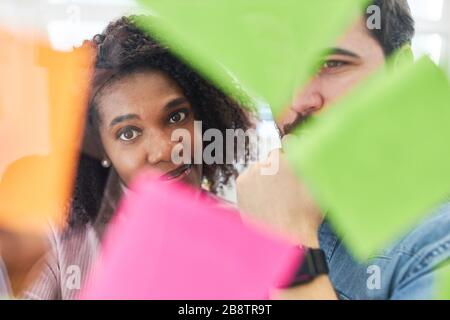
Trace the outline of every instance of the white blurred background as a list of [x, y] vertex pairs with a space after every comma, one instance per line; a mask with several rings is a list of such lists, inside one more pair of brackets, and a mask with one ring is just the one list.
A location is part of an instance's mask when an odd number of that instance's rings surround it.
[[[69, 50], [74, 46], [78, 46], [85, 40], [100, 32], [112, 19], [131, 13], [140, 13], [135, 0], [0, 0], [0, 22], [6, 22], [8, 26], [22, 25], [28, 25], [34, 29], [42, 29], [47, 32], [52, 44], [56, 49]], [[450, 0], [408, 0], [411, 6], [412, 12], [416, 20], [417, 33], [413, 43], [413, 49], [417, 56], [428, 54], [437, 63], [450, 73]]]
[[444, 67], [450, 75], [450, 0], [408, 0], [410, 4], [413, 15], [416, 21], [416, 36], [413, 41], [413, 48], [416, 55], [427, 54], [438, 64]]

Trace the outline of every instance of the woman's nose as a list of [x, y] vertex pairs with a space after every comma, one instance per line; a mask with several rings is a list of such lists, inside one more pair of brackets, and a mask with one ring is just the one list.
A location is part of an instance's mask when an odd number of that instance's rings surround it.
[[148, 140], [146, 144], [147, 150], [147, 163], [152, 166], [156, 166], [162, 162], [167, 163], [172, 163], [171, 155], [172, 157], [172, 151], [175, 146], [178, 142], [176, 141], [171, 141], [170, 136], [160, 133], [158, 134], [153, 134]]

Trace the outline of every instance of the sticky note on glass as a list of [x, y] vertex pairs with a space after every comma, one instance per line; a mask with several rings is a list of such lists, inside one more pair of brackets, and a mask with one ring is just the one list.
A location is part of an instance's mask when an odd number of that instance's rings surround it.
[[87, 48], [69, 52], [56, 52], [43, 40], [23, 34], [0, 31], [0, 134], [2, 138], [0, 144], [0, 227], [20, 232], [39, 231], [51, 220], [58, 222], [67, 210], [82, 132], [89, 80], [89, 63], [91, 59], [91, 52]]
[[199, 196], [198, 192], [181, 185], [173, 185], [156, 180], [144, 173], [132, 186], [106, 235], [100, 259], [81, 299], [264, 299], [268, 298], [270, 290], [286, 284], [300, 264], [302, 253], [299, 248], [259, 227], [254, 228], [243, 224], [237, 212], [219, 205], [216, 200]]
[[307, 80], [323, 52], [344, 29], [351, 24], [358, 15], [362, 15], [364, 0], [321, 0], [309, 1], [287, 0], [214, 0], [139, 0], [139, 2], [151, 11], [157, 21], [147, 20], [142, 23], [143, 28], [149, 31], [152, 35], [159, 34], [161, 40], [169, 45], [170, 49], [201, 72], [210, 80], [231, 96], [240, 97], [243, 91], [255, 98], [262, 99], [269, 103], [276, 114], [288, 103], [292, 95], [302, 83]]
[[411, 228], [433, 208], [446, 200], [450, 194], [450, 148], [448, 148], [450, 132], [450, 92], [447, 76], [427, 58], [423, 58], [412, 66], [402, 67], [393, 74], [384, 73], [357, 89], [355, 93], [328, 109], [325, 113], [306, 127], [305, 134], [297, 141], [288, 146], [288, 155], [292, 164], [303, 181], [307, 183], [326, 212], [334, 227], [357, 257], [364, 258], [382, 248]]

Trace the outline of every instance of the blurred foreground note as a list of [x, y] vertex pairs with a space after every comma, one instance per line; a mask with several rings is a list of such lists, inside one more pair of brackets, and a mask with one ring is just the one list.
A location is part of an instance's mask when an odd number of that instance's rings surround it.
[[168, 44], [169, 48], [201, 72], [223, 90], [232, 96], [241, 96], [238, 83], [253, 97], [266, 100], [277, 114], [290, 100], [293, 94], [309, 77], [325, 48], [364, 11], [362, 6], [367, 0], [318, 0], [310, 1], [288, 0], [189, 0], [138, 0], [153, 13], [156, 20], [152, 24], [152, 19], [143, 22], [143, 28], [154, 34], [159, 33], [162, 41]]
[[447, 76], [427, 58], [423, 58], [415, 64], [398, 70], [393, 74], [381, 75], [361, 86], [356, 92], [328, 110], [320, 117], [306, 126], [305, 134], [287, 148], [290, 161], [304, 182], [308, 184], [330, 219], [335, 228], [356, 256], [365, 258], [388, 245], [413, 227], [437, 206], [450, 198], [450, 150], [449, 146], [450, 132], [450, 89]]
[[301, 251], [283, 239], [273, 236], [259, 228], [248, 227], [242, 223], [238, 212], [220, 207], [215, 200], [201, 197], [193, 191], [181, 185], [173, 185], [157, 181], [145, 174], [135, 182], [116, 216], [106, 236], [102, 253], [98, 264], [81, 299], [268, 299], [270, 290], [287, 283], [299, 265], [301, 258]]
[[50, 218], [54, 221], [61, 220], [66, 212], [81, 139], [89, 78], [89, 64], [91, 60], [91, 53], [88, 47], [71, 52], [58, 52], [51, 49], [47, 43], [23, 34], [0, 31], [0, 134], [2, 138], [0, 144], [0, 228], [23, 232], [40, 232]]

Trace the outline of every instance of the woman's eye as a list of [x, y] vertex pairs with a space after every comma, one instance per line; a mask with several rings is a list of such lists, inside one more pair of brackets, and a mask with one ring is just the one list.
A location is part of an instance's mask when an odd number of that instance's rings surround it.
[[182, 122], [187, 116], [187, 112], [185, 111], [178, 111], [170, 116], [169, 121], [172, 124], [174, 124]]
[[135, 139], [140, 135], [140, 131], [137, 130], [132, 128], [127, 129], [123, 130], [122, 130], [119, 135], [119, 139], [123, 141], [127, 142], [131, 141]]

